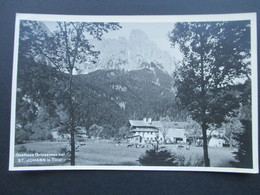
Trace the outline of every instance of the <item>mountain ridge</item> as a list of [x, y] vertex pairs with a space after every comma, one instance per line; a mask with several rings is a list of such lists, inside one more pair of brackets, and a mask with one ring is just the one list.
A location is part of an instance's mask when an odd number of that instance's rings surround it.
[[165, 72], [172, 74], [175, 69], [176, 65], [176, 59], [170, 55], [167, 51], [163, 51], [157, 47], [155, 43], [149, 39], [147, 35], [142, 31], [138, 29], [134, 29], [130, 34], [128, 38], [122, 36], [116, 39], [108, 38], [103, 38], [102, 41], [95, 40], [91, 40], [91, 44], [95, 46], [96, 50], [101, 52], [100, 53], [96, 64], [85, 64], [80, 67], [79, 73], [84, 74], [97, 70], [102, 69], [114, 69], [135, 70], [140, 69], [145, 64], [149, 64], [154, 63], [158, 65]]
[[[78, 98], [82, 103], [81, 108], [84, 110], [89, 109], [96, 118], [95, 119], [90, 117], [84, 123], [91, 124], [105, 123], [107, 117], [112, 117], [117, 127], [124, 125], [130, 119], [147, 117], [151, 117], [158, 120], [160, 117], [168, 115], [172, 116], [174, 111], [175, 97], [171, 89], [171, 85], [174, 79], [169, 74], [165, 73], [158, 68], [153, 71], [147, 68], [144, 68], [139, 70], [127, 71], [115, 69], [107, 70], [97, 70], [88, 74], [75, 75], [75, 82], [81, 89], [81, 93]], [[112, 113], [106, 113], [108, 109]]]

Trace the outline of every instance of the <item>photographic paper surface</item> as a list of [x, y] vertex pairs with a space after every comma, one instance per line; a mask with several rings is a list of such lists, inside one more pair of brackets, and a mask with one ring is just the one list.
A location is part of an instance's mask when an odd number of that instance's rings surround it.
[[258, 173], [257, 54], [256, 13], [240, 14], [173, 16], [84, 16], [17, 14], [15, 30], [11, 122], [10, 157], [9, 170], [15, 171], [24, 170], [153, 170], [176, 171], [197, 171]]

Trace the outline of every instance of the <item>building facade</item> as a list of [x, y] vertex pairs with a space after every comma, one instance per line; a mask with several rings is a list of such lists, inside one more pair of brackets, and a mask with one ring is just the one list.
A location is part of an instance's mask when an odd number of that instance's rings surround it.
[[143, 120], [129, 120], [128, 124], [130, 129], [128, 139], [129, 143], [134, 144], [139, 144], [156, 143], [154, 142], [158, 141], [161, 143], [165, 142], [167, 143], [171, 143], [186, 142], [187, 138], [185, 132], [185, 128], [187, 124], [186, 122], [168, 122], [154, 121], [153, 122], [151, 118], [146, 119], [145, 117]]
[[129, 122], [128, 124], [130, 129], [128, 139], [129, 143], [134, 144], [144, 144], [153, 143], [157, 141], [155, 140], [162, 140], [162, 136], [160, 134], [160, 128], [162, 128], [162, 125], [160, 121], [152, 121], [152, 119], [150, 118], [146, 119], [145, 117], [143, 120], [129, 120]]
[[172, 143], [185, 142], [187, 141], [186, 130], [187, 123], [185, 122], [176, 122], [170, 121], [172, 122], [162, 122], [163, 127], [163, 131], [165, 131], [165, 135], [164, 136], [167, 142]]

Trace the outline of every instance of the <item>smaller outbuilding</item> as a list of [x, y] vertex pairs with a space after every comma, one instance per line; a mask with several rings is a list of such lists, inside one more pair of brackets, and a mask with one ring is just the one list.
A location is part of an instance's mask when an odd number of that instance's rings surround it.
[[225, 130], [219, 129], [220, 130], [215, 130], [211, 132], [207, 132], [209, 139], [210, 137], [208, 144], [209, 147], [224, 147], [229, 145], [229, 140], [225, 135]]
[[162, 132], [163, 133], [165, 133], [165, 139], [171, 142], [172, 143], [185, 142], [187, 141], [186, 130], [187, 123], [185, 122], [162, 122], [163, 127]]

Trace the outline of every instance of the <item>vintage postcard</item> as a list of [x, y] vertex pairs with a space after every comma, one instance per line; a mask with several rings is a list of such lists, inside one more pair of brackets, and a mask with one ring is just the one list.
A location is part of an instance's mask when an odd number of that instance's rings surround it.
[[243, 14], [168, 16], [85, 16], [17, 14], [16, 19], [14, 49], [12, 95], [10, 153], [9, 171], [33, 170], [148, 170], [171, 171], [196, 171], [258, 173], [258, 121], [257, 78], [257, 52], [256, 13], [245, 13]]

